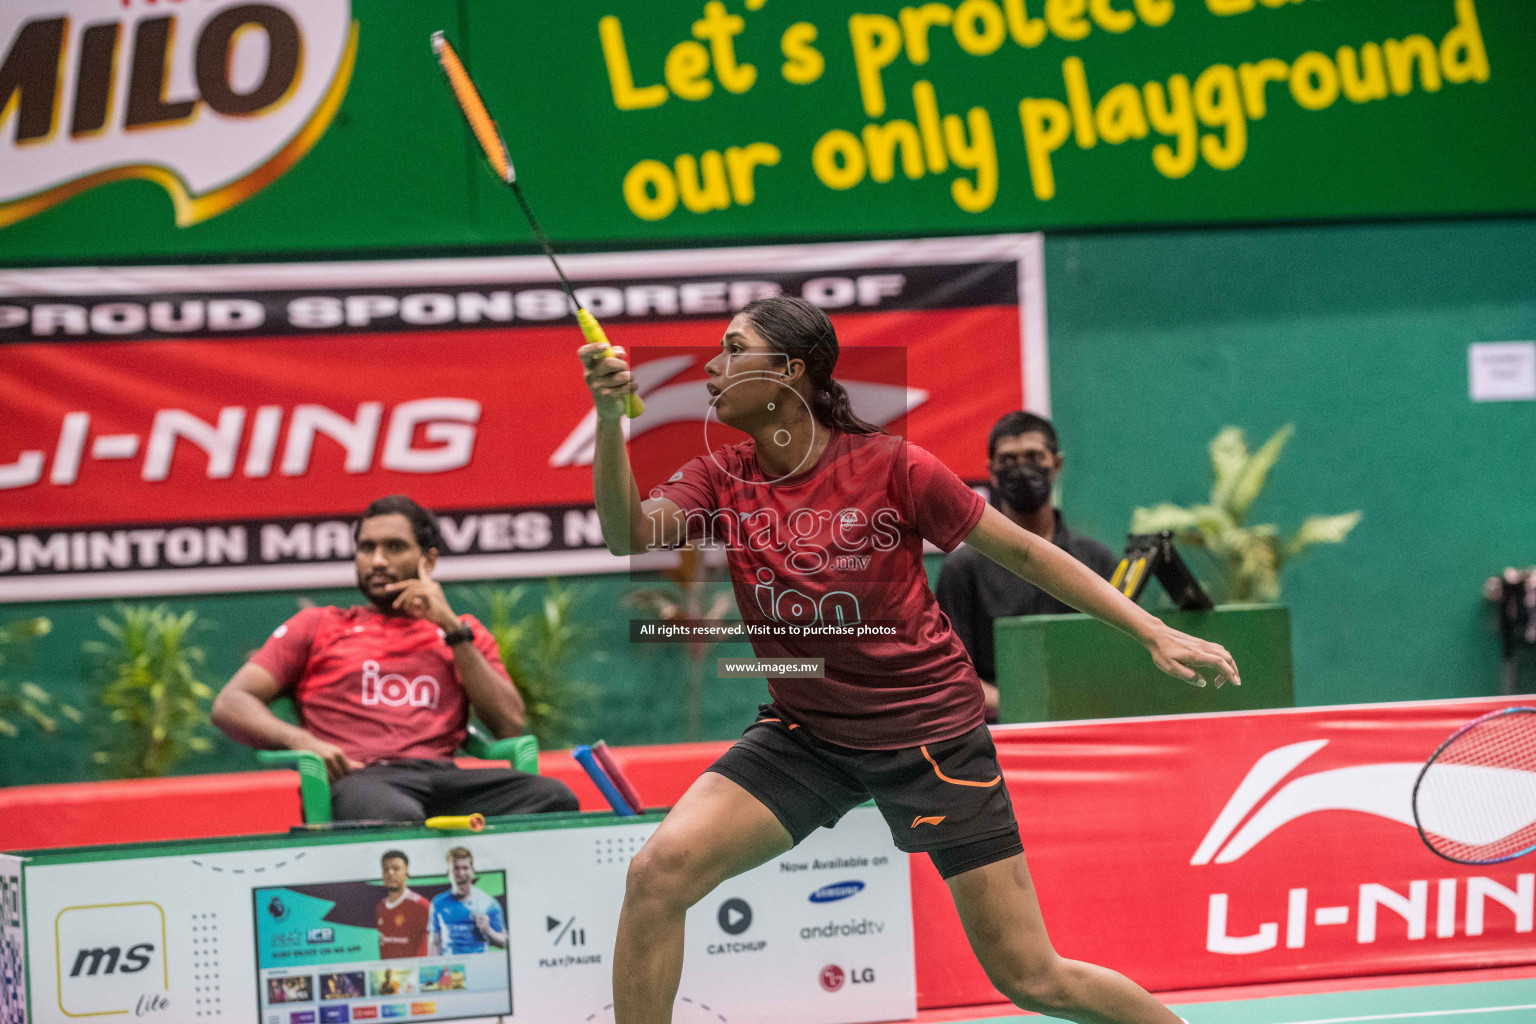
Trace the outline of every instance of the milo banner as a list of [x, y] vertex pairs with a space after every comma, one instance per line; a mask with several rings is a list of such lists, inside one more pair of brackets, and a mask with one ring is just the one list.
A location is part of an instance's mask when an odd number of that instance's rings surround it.
[[[625, 570], [628, 562], [607, 554], [592, 504], [591, 465], [596, 421], [575, 348], [583, 342], [546, 258], [0, 272], [0, 601], [350, 585], [353, 521], [372, 499], [406, 492], [442, 516], [445, 580]], [[1004, 411], [1048, 408], [1040, 243], [1036, 236], [574, 256], [565, 263], [580, 298], [630, 356], [648, 411], [627, 425], [642, 489], [662, 482], [686, 460], [735, 438], [712, 417], [704, 372], [734, 311], [760, 295], [801, 295], [830, 312], [844, 350], [837, 370], [861, 416], [924, 446], [967, 480], [985, 480], [987, 430]]]
[[1531, 213], [1536, 197], [1536, 23], [1527, 0], [969, 0], [908, 4], [898, 0], [589, 0], [555, 5], [482, 0], [159, 0], [9, 0], [0, 7], [0, 262], [36, 265], [206, 256], [377, 251], [382, 247], [529, 245], [523, 214], [471, 145], [430, 51], [429, 34], [441, 29], [461, 52], [506, 138], [523, 187], [554, 239], [597, 247], [671, 242], [1033, 230], [1038, 228]]

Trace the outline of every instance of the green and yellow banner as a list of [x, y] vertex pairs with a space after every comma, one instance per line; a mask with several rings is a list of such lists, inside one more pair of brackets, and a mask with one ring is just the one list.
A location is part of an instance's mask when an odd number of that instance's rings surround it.
[[432, 58], [429, 33], [440, 28], [458, 48], [506, 139], [525, 191], [556, 241], [587, 246], [1208, 223], [1531, 213], [1536, 202], [1536, 14], [1527, 0], [967, 0], [902, 4], [893, 0], [589, 0], [561, 5], [462, 0], [242, 3], [210, 0], [193, 8], [134, 0], [13, 0], [0, 22], [0, 260], [11, 264], [179, 256], [517, 246], [530, 242], [522, 216], [476, 154]]

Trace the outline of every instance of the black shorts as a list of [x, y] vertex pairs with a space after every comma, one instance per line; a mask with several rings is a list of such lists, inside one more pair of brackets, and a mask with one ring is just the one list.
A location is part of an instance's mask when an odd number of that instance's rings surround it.
[[867, 751], [817, 741], [772, 705], [763, 705], [759, 718], [746, 729], [742, 737], [708, 769], [733, 780], [771, 810], [798, 844], [819, 827], [834, 825], [847, 811], [872, 798], [886, 820], [896, 846], [905, 853], [927, 852], [944, 878], [1021, 853], [1023, 847], [989, 731], [984, 725], [951, 739], [918, 747]]

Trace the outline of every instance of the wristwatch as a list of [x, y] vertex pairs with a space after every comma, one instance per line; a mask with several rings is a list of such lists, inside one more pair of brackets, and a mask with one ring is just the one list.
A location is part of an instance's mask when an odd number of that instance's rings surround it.
[[462, 643], [472, 641], [474, 635], [470, 626], [462, 624], [459, 628], [449, 631], [445, 631], [443, 637], [444, 643], [450, 647]]

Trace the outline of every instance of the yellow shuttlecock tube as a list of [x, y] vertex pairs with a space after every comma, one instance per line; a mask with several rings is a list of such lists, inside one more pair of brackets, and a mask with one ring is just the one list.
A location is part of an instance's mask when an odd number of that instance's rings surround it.
[[503, 141], [478, 92], [456, 53], [440, 31], [432, 35], [432, 46], [461, 110], [486, 157], [499, 177], [508, 184], [514, 180], [514, 171]]
[[426, 827], [437, 830], [460, 831], [481, 831], [485, 825], [485, 819], [483, 815], [476, 813], [465, 816], [439, 816], [426, 819], [425, 823]]
[[[575, 315], [581, 330], [588, 342], [606, 346], [605, 357], [616, 355], [601, 326], [592, 314], [584, 308], [578, 308]], [[637, 417], [644, 412], [644, 403], [636, 393], [626, 395], [626, 415], [631, 418]]]

